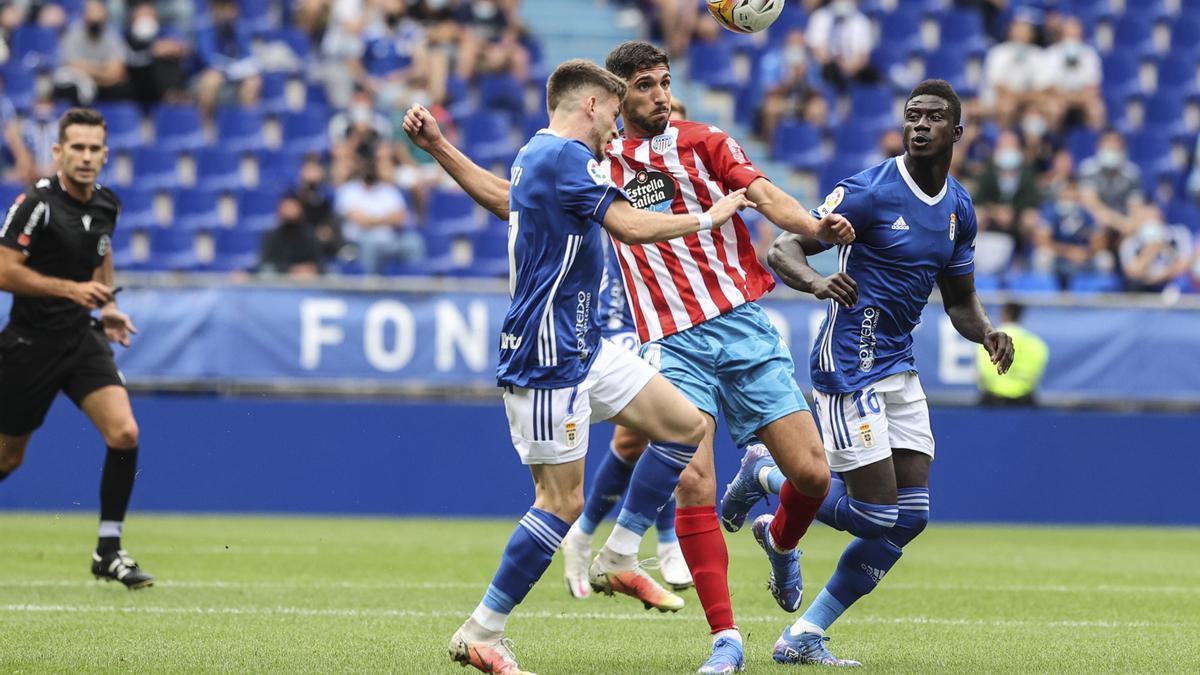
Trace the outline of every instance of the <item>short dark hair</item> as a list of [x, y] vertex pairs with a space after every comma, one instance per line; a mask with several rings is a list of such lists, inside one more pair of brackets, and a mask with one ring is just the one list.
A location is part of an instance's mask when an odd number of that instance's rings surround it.
[[947, 102], [955, 125], [961, 124], [961, 101], [951, 85], [943, 79], [926, 79], [918, 84], [912, 91], [906, 101], [906, 105], [912, 99], [918, 96], [925, 95], [935, 96], [943, 99]]
[[58, 142], [62, 143], [66, 141], [65, 133], [67, 128], [73, 125], [92, 126], [100, 126], [105, 132], [105, 137], [107, 133], [106, 122], [102, 114], [98, 111], [93, 109], [76, 107], [67, 110], [62, 116], [59, 121]]
[[1002, 307], [1002, 312], [1004, 316], [1008, 317], [1009, 321], [1015, 323], [1019, 323], [1024, 313], [1025, 307], [1019, 303], [1010, 301], [1005, 303]]
[[560, 64], [549, 77], [547, 84], [547, 106], [552, 113], [565, 97], [585, 87], [597, 87], [616, 96], [620, 99], [624, 97], [626, 89], [625, 82], [587, 59], [571, 59]]
[[628, 81], [633, 74], [641, 70], [662, 65], [669, 67], [669, 54], [650, 43], [642, 41], [625, 41], [610, 51], [606, 59], [606, 69], [623, 80]]

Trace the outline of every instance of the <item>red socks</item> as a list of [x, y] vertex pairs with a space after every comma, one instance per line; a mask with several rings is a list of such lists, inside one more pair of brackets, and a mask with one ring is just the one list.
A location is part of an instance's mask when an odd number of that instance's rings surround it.
[[785, 481], [779, 494], [780, 502], [770, 527], [771, 538], [777, 549], [784, 551], [790, 550], [796, 547], [814, 519], [825, 497], [811, 497], [801, 493], [793, 487], [790, 481]]
[[676, 513], [676, 532], [682, 552], [693, 577], [697, 594], [704, 609], [712, 633], [735, 628], [728, 583], [728, 552], [715, 510], [715, 505], [679, 507]]

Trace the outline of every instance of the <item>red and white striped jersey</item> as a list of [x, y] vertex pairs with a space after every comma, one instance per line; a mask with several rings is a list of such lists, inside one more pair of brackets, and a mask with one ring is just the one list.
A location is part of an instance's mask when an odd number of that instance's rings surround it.
[[[665, 337], [699, 324], [759, 298], [774, 287], [774, 279], [757, 259], [748, 230], [737, 214], [720, 228], [653, 244], [628, 245], [614, 240], [641, 341], [645, 342]], [[622, 187], [637, 208], [681, 214], [701, 214], [727, 193], [747, 186], [763, 174], [748, 160], [738, 142], [716, 127], [689, 121], [672, 122], [663, 134], [646, 139], [618, 138], [607, 147], [611, 180]]]

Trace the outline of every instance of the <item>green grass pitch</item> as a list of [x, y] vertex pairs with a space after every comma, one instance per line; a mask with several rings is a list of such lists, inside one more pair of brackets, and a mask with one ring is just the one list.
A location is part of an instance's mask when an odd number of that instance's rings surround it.
[[[0, 672], [331, 672], [464, 673], [445, 655], [448, 637], [480, 598], [515, 521], [133, 515], [124, 541], [143, 565], [160, 579], [157, 587], [136, 592], [92, 580], [87, 571], [95, 524], [93, 517], [22, 513], [0, 515]], [[865, 662], [865, 672], [1043, 672], [1200, 672], [1200, 529], [993, 527], [934, 524], [910, 549], [876, 592], [851, 609], [832, 631], [834, 653]], [[541, 673], [690, 673], [706, 658], [710, 641], [694, 591], [683, 593], [689, 605], [676, 616], [647, 612], [629, 598], [570, 599], [562, 583], [558, 558], [508, 624], [522, 667]], [[765, 591], [766, 562], [747, 529], [728, 537], [734, 606], [747, 641], [748, 672], [785, 672], [770, 660], [771, 645], [788, 620]], [[847, 538], [817, 524], [805, 539], [803, 561], [810, 600], [830, 573]]]

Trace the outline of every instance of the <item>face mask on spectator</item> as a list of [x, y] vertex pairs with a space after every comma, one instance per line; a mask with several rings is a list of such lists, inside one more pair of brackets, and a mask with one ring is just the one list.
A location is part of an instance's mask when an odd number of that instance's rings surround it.
[[1156, 220], [1151, 220], [1142, 224], [1139, 233], [1142, 239], [1148, 243], [1152, 243], [1162, 241], [1166, 235], [1166, 227], [1160, 222]]
[[102, 22], [88, 22], [86, 25], [86, 30], [90, 37], [94, 39], [99, 37], [103, 32], [106, 25]]
[[349, 108], [349, 117], [352, 123], [357, 125], [370, 123], [373, 117], [372, 108], [362, 105], [358, 105]]
[[1019, 150], [1009, 148], [998, 152], [995, 157], [995, 164], [1002, 170], [1010, 171], [1016, 169], [1021, 165], [1022, 157]]
[[1046, 120], [1039, 116], [1034, 115], [1023, 118], [1021, 124], [1023, 132], [1027, 135], [1040, 137], [1046, 133], [1048, 126]]
[[831, 9], [837, 16], [842, 17], [848, 16], [854, 12], [855, 6], [853, 0], [835, 0], [830, 6]]
[[157, 36], [159, 29], [158, 21], [152, 16], [143, 16], [137, 18], [132, 22], [130, 30], [133, 37], [140, 41], [148, 41]]
[[1124, 155], [1123, 151], [1116, 149], [1110, 149], [1106, 150], [1102, 150], [1097, 153], [1097, 160], [1100, 165], [1107, 169], [1115, 169], [1122, 165], [1124, 159]]
[[800, 47], [789, 47], [784, 52], [784, 61], [791, 67], [802, 65], [806, 62], [806, 54], [804, 48]]

